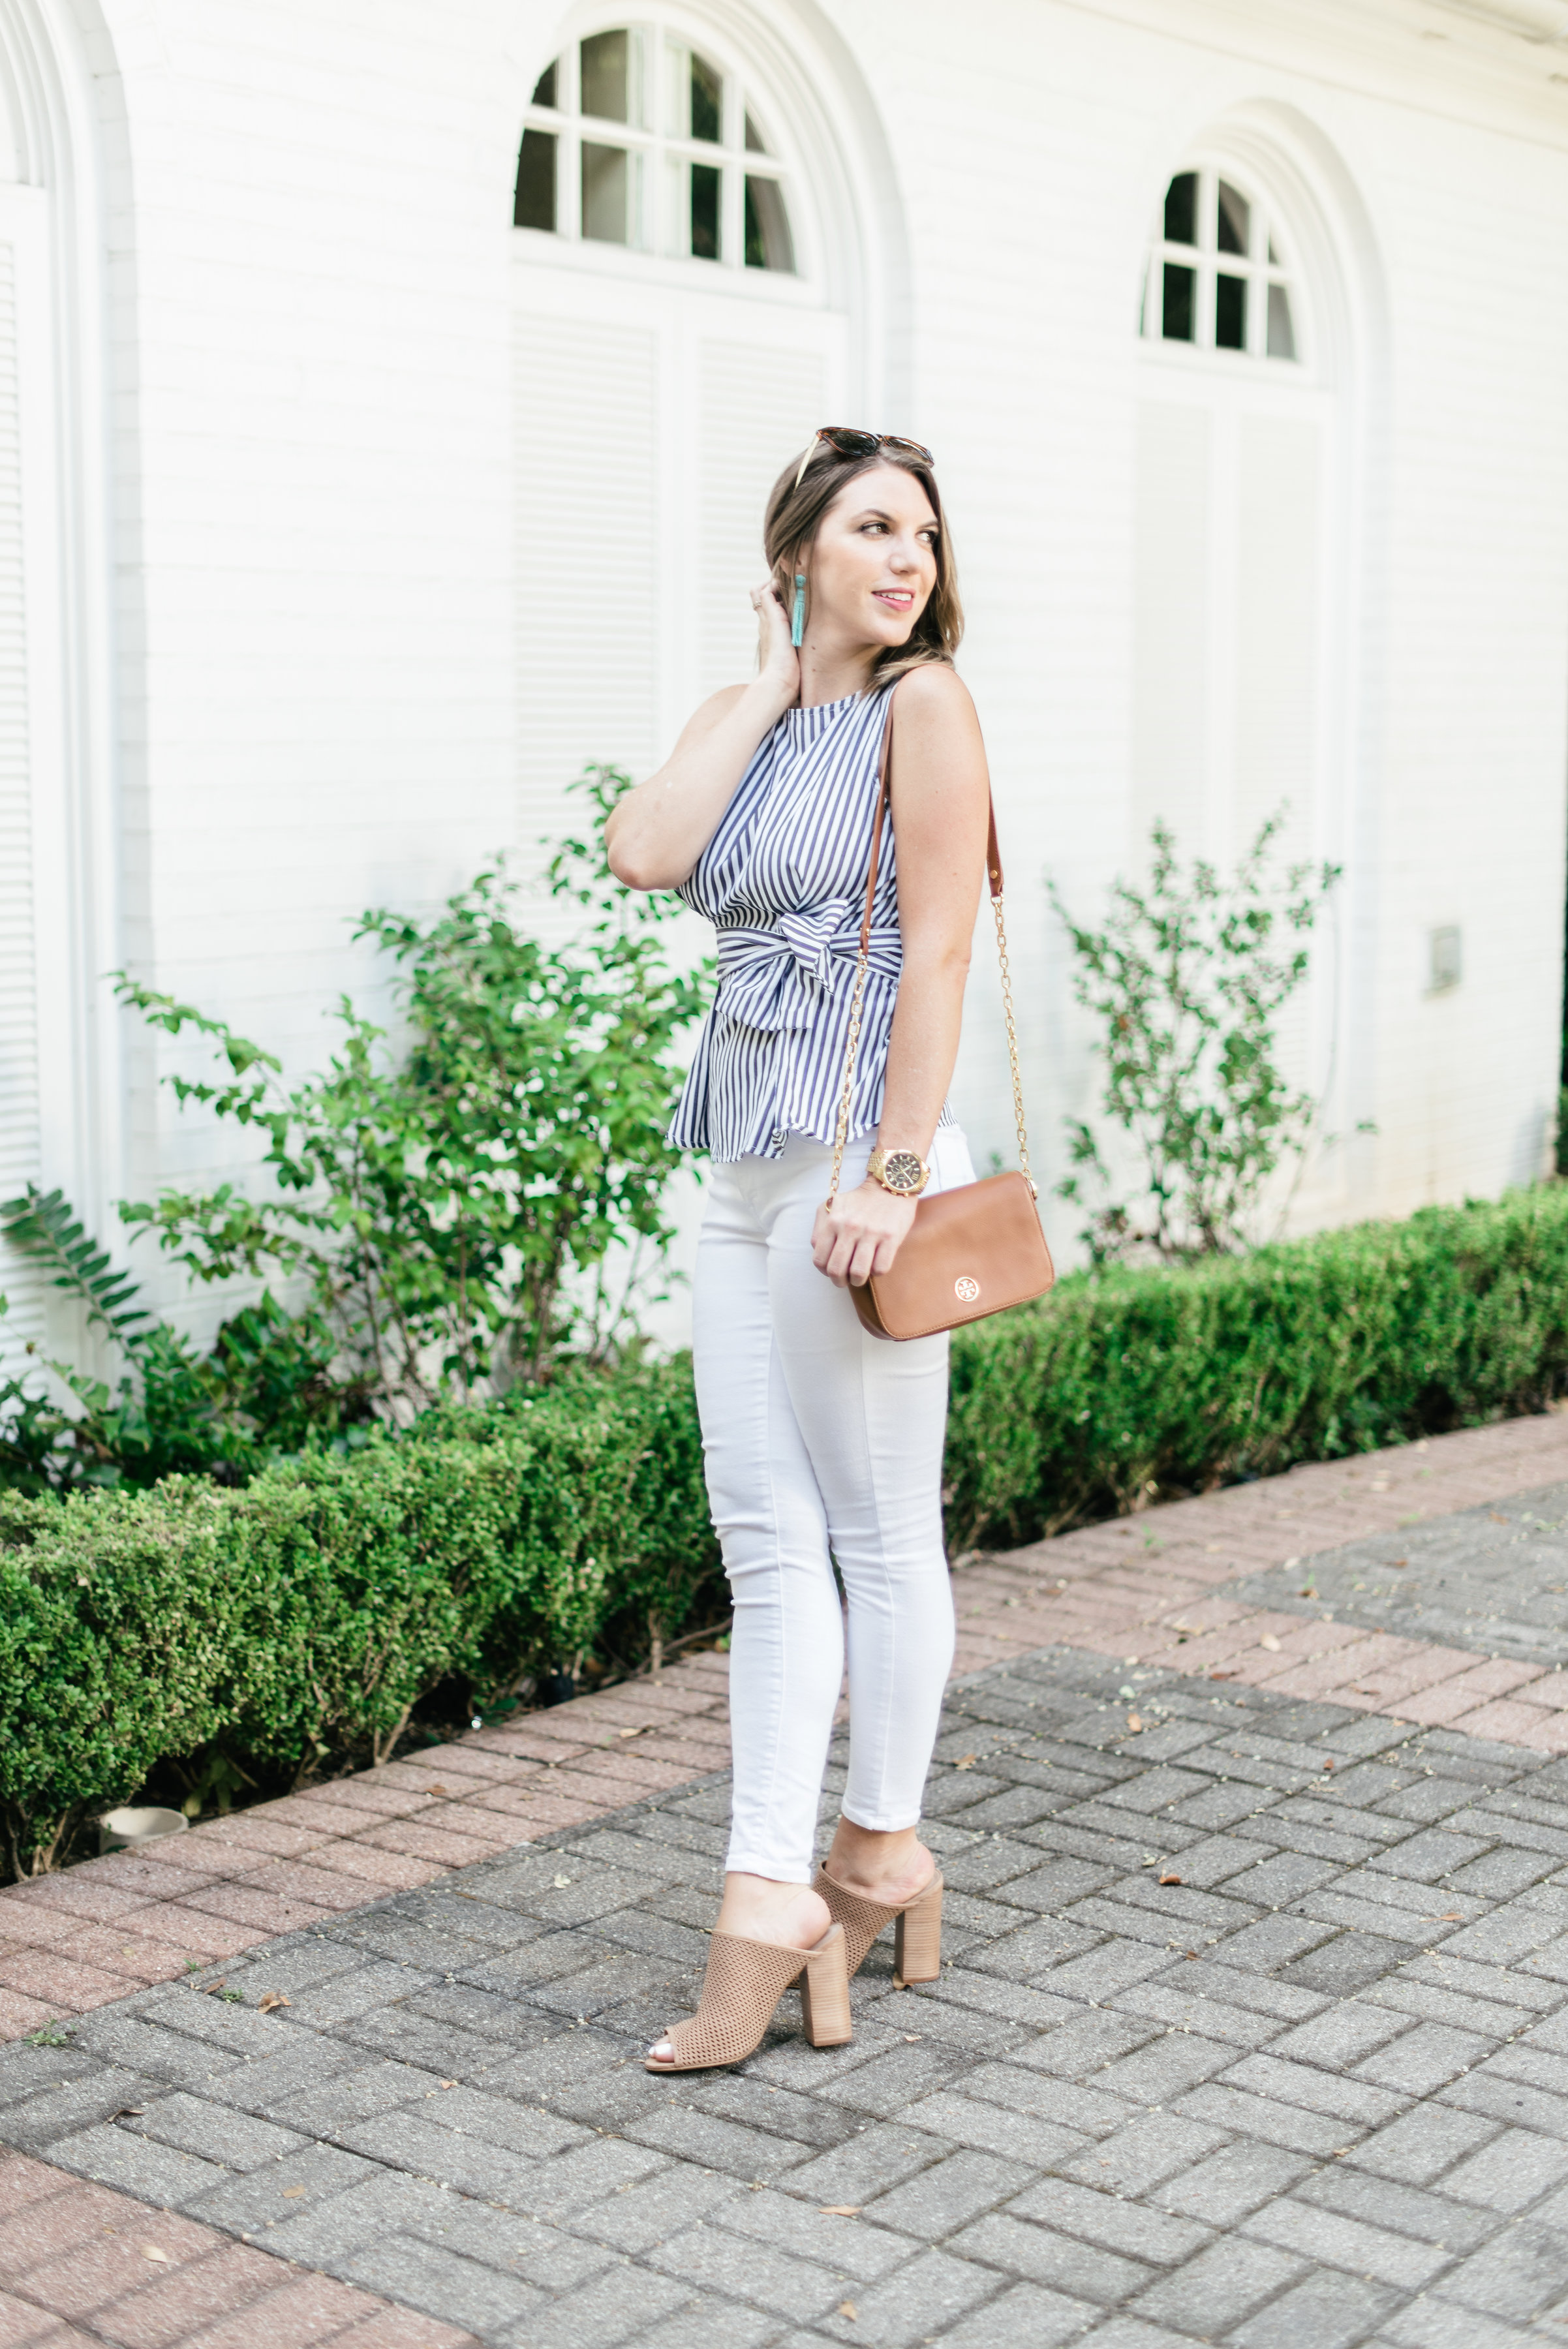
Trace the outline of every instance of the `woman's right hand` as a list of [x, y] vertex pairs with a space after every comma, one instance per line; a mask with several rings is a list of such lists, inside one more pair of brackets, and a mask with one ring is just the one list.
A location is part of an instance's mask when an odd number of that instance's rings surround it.
[[797, 652], [791, 641], [791, 622], [773, 578], [769, 579], [752, 591], [752, 602], [759, 621], [758, 667], [759, 678], [772, 687], [781, 698], [781, 708], [794, 707], [800, 694], [800, 667]]

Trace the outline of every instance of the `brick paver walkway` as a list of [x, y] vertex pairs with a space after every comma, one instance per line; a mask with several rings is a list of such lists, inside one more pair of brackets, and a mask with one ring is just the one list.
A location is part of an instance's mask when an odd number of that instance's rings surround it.
[[[0, 2036], [68, 2039], [67, 2044], [16, 2046], [0, 2059], [0, 2140], [51, 2158], [12, 2160], [0, 2173], [12, 2189], [0, 2227], [0, 2344], [89, 2339], [266, 2349], [328, 2338], [390, 2348], [452, 2345], [466, 2325], [485, 2341], [611, 2341], [659, 2336], [668, 2346], [788, 2339], [766, 2292], [734, 2297], [725, 2246], [736, 2227], [763, 2267], [758, 2223], [737, 2218], [738, 2205], [702, 2221], [718, 2230], [720, 2274], [693, 2270], [671, 2302], [678, 2274], [653, 2247], [599, 2233], [585, 2234], [564, 2205], [542, 2265], [545, 2236], [515, 2231], [523, 2211], [534, 2230], [545, 2222], [507, 2183], [527, 2174], [531, 2191], [570, 2164], [591, 2137], [641, 2143], [597, 2102], [607, 2088], [724, 2118], [726, 2098], [743, 2098], [747, 2127], [763, 2095], [792, 2100], [762, 2108], [764, 2137], [808, 2095], [820, 2132], [823, 2110], [855, 2113], [848, 2080], [865, 2066], [935, 2039], [957, 2069], [941, 2095], [966, 2100], [958, 2116], [971, 2131], [972, 2106], [1002, 2108], [990, 2082], [1004, 2053], [1010, 2066], [1077, 2078], [1019, 2050], [1043, 2033], [1063, 2053], [1076, 2043], [1055, 2033], [1082, 2020], [1075, 2011], [996, 2008], [994, 1988], [976, 1997], [971, 1981], [1014, 1985], [1010, 1996], [1081, 2002], [1093, 2013], [1132, 2002], [1142, 2040], [1227, 2034], [1144, 2013], [1141, 1974], [1123, 1983], [1116, 1969], [1136, 1956], [1147, 1936], [1127, 1915], [1149, 1905], [1146, 1855], [1131, 1856], [1105, 1839], [1125, 1839], [1131, 1785], [1154, 1790], [1141, 1807], [1160, 1824], [1153, 1859], [1186, 1880], [1158, 1890], [1160, 1915], [1222, 1882], [1249, 1916], [1170, 1966], [1236, 1966], [1257, 1981], [1305, 1990], [1317, 2002], [1309, 2013], [1271, 1989], [1239, 1996], [1233, 1979], [1219, 2003], [1239, 2005], [1251, 2049], [1296, 2023], [1338, 2013], [1348, 1992], [1352, 2003], [1386, 2005], [1397, 1987], [1442, 1986], [1417, 1965], [1449, 1966], [1456, 1936], [1491, 1913], [1465, 1905], [1475, 1894], [1511, 1894], [1506, 1909], [1554, 1916], [1568, 1902], [1568, 1800], [1548, 1757], [1568, 1751], [1568, 1418], [1555, 1414], [1291, 1475], [1088, 1530], [1002, 1557], [968, 1560], [959, 1578], [960, 1671], [985, 1674], [956, 1693], [959, 1754], [950, 1745], [932, 1800], [950, 1878], [971, 1898], [956, 1910], [949, 1951], [971, 1986], [963, 1997], [943, 1981], [940, 2023], [877, 2038], [900, 2002], [875, 1972], [862, 1996], [879, 2001], [847, 2058], [819, 2058], [782, 2041], [739, 2077], [682, 2093], [674, 2083], [647, 2083], [629, 2053], [689, 1996], [710, 1915], [723, 1799], [713, 1766], [727, 1758], [724, 1659], [703, 1656], [642, 1682], [188, 1833], [143, 1856], [119, 1856], [0, 1893]], [[972, 2274], [960, 2296], [965, 2309], [930, 2303], [916, 2333], [891, 2309], [893, 2267], [856, 2266], [836, 2235], [827, 2263], [855, 2315], [815, 2310], [802, 2341], [951, 2339], [975, 2344], [1018, 2338], [1018, 2317], [1042, 2340], [1075, 2338], [1086, 2326], [1098, 2349], [1157, 2349], [1163, 2339], [1231, 2338], [1310, 2348], [1373, 2337], [1381, 2343], [1488, 2345], [1518, 2336], [1510, 2323], [1545, 2323], [1552, 2293], [1495, 2306], [1451, 2273], [1459, 2235], [1443, 2238], [1448, 2263], [1408, 2255], [1397, 2277], [1324, 2249], [1325, 2220], [1305, 2225], [1299, 2244], [1215, 2210], [1193, 2211], [1192, 2224], [1212, 2220], [1221, 2231], [1205, 2235], [1201, 2258], [1239, 2258], [1250, 2274], [1291, 2271], [1288, 2289], [1272, 2286], [1256, 2297], [1262, 2313], [1199, 2333], [1145, 2278], [1118, 2295], [1073, 2285], [1071, 2261], [1039, 2282], [1035, 2269], [993, 2260], [951, 2229], [903, 2230], [891, 2203], [875, 2222], [907, 2237], [898, 2258], [908, 2263], [913, 2241], [942, 2242], [941, 2257]], [[1558, 1999], [1541, 1936], [1503, 1961], [1527, 1985], [1506, 1992], [1457, 1986], [1499, 2003], [1508, 2025], [1466, 2050], [1466, 2065], [1526, 2062], [1507, 2050], [1528, 2040], [1535, 2064], [1515, 2123], [1500, 2105], [1485, 2135], [1524, 2131], [1508, 2156], [1525, 2164], [1510, 2214], [1540, 2200], [1568, 2168], [1552, 2140], [1568, 2135], [1568, 2080], [1545, 2079], [1540, 2065], [1566, 2065], [1537, 2029]], [[250, 2081], [262, 2043], [244, 2042], [245, 2031], [265, 2033], [269, 2080], [279, 2035], [306, 2069], [290, 2076], [327, 2091], [332, 2075], [370, 2070], [383, 2082], [368, 2114], [349, 2117], [362, 2134], [380, 2110], [440, 2099], [446, 2117], [414, 2116], [438, 2135], [420, 2140], [425, 2153], [363, 2151], [345, 2136], [340, 2115], [315, 2126], [273, 2120], [269, 2108], [231, 2095]], [[284, 2154], [255, 2131], [291, 2131], [292, 2157], [327, 2165], [293, 2188], [275, 2184], [284, 2200], [311, 2201], [327, 2178], [345, 2211], [380, 2209], [374, 2194], [352, 2200], [372, 2163], [400, 2215], [405, 2247], [382, 2260], [380, 2220], [350, 2254], [286, 2231], [306, 2212], [206, 2206], [211, 2179], [192, 2191], [191, 2164], [222, 2165], [222, 2178], [280, 2178]], [[1147, 2254], [1095, 2235], [1106, 2193], [1115, 2200], [1131, 2189], [1089, 2172], [1095, 2132], [1057, 2101], [1053, 2127], [1080, 2130], [1084, 2147], [1034, 2164], [1026, 2185], [989, 2202], [988, 2243], [998, 2229], [1036, 2250], [1045, 2206], [1013, 2210], [1018, 2193], [1068, 2195], [1069, 2216], [1049, 2220], [1064, 2240], [1126, 2264]], [[920, 2103], [923, 2117], [910, 2123], [920, 2168], [950, 2182], [984, 2156], [990, 2137], [940, 2139], [935, 2151], [929, 2098], [913, 2093], [854, 2122], [849, 2135], [898, 2126]], [[617, 2180], [619, 2193], [698, 2194], [694, 2168], [711, 2183], [737, 2173], [720, 2162], [650, 2139], [639, 2160], [658, 2155], [655, 2168]], [[566, 1924], [556, 1911], [588, 1898], [573, 1885], [606, 1887], [601, 1838], [630, 1834], [643, 1852], [626, 1880], [608, 1870], [614, 1930], [595, 1918]], [[591, 2083], [572, 2109], [514, 2069], [519, 2049], [552, 2049], [545, 2070], [563, 2061]], [[1275, 1964], [1241, 1963], [1246, 1930], [1268, 1918], [1294, 1917], [1305, 1940]], [[497, 2138], [494, 2104], [557, 2116], [575, 2134], [551, 2146]], [[1530, 2240], [1547, 2269], [1559, 2262], [1555, 2290], [1568, 2292], [1568, 2213], [1538, 2209]], [[1484, 1781], [1430, 1847], [1446, 1864], [1422, 1875], [1422, 1826], [1445, 1816], [1437, 1791], [1417, 1781]], [[1265, 1752], [1232, 1754], [1230, 1727], [1182, 1746], [1194, 1726], [1265, 1713], [1275, 1716]], [[511, 1919], [483, 1961], [513, 1966], [504, 1985], [477, 1979], [472, 1903]], [[462, 2207], [465, 2234], [460, 2248], [400, 2199], [421, 2177], [450, 2217]], [[360, 1991], [376, 1979], [380, 2002], [322, 2017], [323, 1984], [351, 1969]], [[225, 2112], [219, 2137], [199, 2147], [168, 2133], [187, 2103]], [[1294, 2175], [1277, 2193], [1335, 2210], [1327, 2168]], [[1380, 1792], [1345, 1766], [1385, 1740], [1397, 1773]], [[100, 2034], [130, 2029], [156, 2033], [160, 2062], [120, 2056]], [[425, 1959], [364, 1955], [379, 1933], [421, 1935]], [[1202, 1823], [1223, 1829], [1209, 1858], [1194, 1860], [1189, 1803], [1211, 1806]], [[504, 2316], [468, 2270], [528, 2287]], [[1379, 2063], [1381, 2044], [1352, 2061], [1303, 2054], [1298, 2062], [1355, 2075]], [[1253, 2137], [1272, 2144], [1259, 2121], [1215, 2122], [1230, 2155]], [[1353, 2176], [1362, 2158], [1336, 2116], [1327, 2158]], [[769, 2168], [742, 2182], [748, 2193], [797, 2199], [805, 2174], [770, 2185]], [[545, 1944], [572, 1961], [565, 1971], [530, 1974], [524, 1947]], [[1476, 2036], [1484, 2017], [1418, 2013], [1421, 2026]], [[1238, 2092], [1293, 2106], [1282, 2075]], [[479, 2170], [452, 2164], [452, 2147], [464, 2133], [477, 2139]], [[778, 2238], [785, 2252], [822, 2265], [824, 2241]], [[1136, 2194], [1171, 2219], [1169, 2183], [1155, 2180]], [[1372, 2279], [1386, 2299], [1343, 2298], [1345, 2276]], [[1346, 1829], [1346, 1789], [1362, 1789], [1357, 1809], [1381, 1823]], [[1333, 1975], [1359, 1949], [1376, 1970], [1364, 1980]], [[1050, 1921], [1020, 1927], [1009, 1884]], [[1459, 2066], [1429, 2090], [1446, 2106], [1468, 2074]], [[483, 2118], [472, 2128], [447, 2098], [481, 2097]], [[478, 2040], [447, 2059], [435, 2044], [441, 2030]], [[871, 2237], [856, 2218], [819, 2207], [814, 2218], [842, 2221], [853, 2238]], [[436, 2082], [387, 2100], [386, 2088], [415, 2072]], [[235, 2250], [226, 2234], [265, 2232], [268, 2251]], [[363, 2054], [379, 2029], [396, 2053], [368, 2066]], [[1359, 2242], [1353, 2227], [1372, 2222], [1345, 2206], [1341, 2248]], [[1425, 1940], [1409, 1930], [1411, 1897], [1427, 1901]], [[1173, 2272], [1206, 2279], [1199, 2251], [1175, 2261]], [[1043, 1786], [1074, 1798], [1024, 1816]], [[450, 2000], [491, 1995], [483, 2021]], [[1031, 2290], [1064, 2302], [1061, 2312], [1019, 2297]], [[805, 2082], [784, 2076], [803, 2059], [818, 2068]], [[1481, 1872], [1468, 1890], [1454, 1872], [1473, 1862]], [[1251, 1808], [1235, 1811], [1240, 1795], [1220, 1792], [1243, 1781]], [[1303, 2158], [1323, 2158], [1288, 2135], [1279, 2143]], [[1040, 1934], [1070, 1938], [1048, 1958]], [[430, 1995], [451, 1994], [439, 2013], [416, 2003]], [[659, 1869], [646, 1870], [650, 1839], [663, 1853]], [[64, 2137], [37, 2117], [65, 2113]], [[287, 2003], [257, 2010], [270, 1987]], [[1397, 2094], [1419, 2100], [1428, 2090], [1412, 2082]], [[1293, 2292], [1318, 2293], [1305, 2302], [1306, 2330]], [[146, 2206], [182, 2213], [152, 2223]], [[1233, 1869], [1232, 1839], [1251, 1843]], [[856, 2095], [884, 2075], [868, 2067]], [[1336, 1824], [1314, 1824], [1326, 1802]], [[1177, 1973], [1183, 1995], [1200, 1977]], [[171, 2049], [184, 2052], [171, 2071], [162, 2063]], [[1126, 1715], [1135, 1710], [1142, 1726], [1128, 1732]]]
[[[940, 1983], [900, 1992], [883, 1942], [857, 1987], [854, 2045], [818, 2054], [801, 2041], [791, 1999], [763, 2049], [737, 2074], [659, 2081], [641, 2070], [641, 2046], [695, 1992], [720, 1880], [727, 1787], [719, 1776], [282, 1939], [223, 1971], [139, 1991], [80, 2022], [67, 2047], [14, 2046], [0, 2054], [0, 2140], [41, 2159], [9, 2174], [38, 2199], [0, 2229], [12, 2342], [44, 2311], [64, 2310], [89, 2339], [137, 2344], [194, 2336], [209, 2349], [382, 2336], [371, 2294], [510, 2349], [805, 2349], [813, 2342], [1001, 2349], [1085, 2340], [1096, 2349], [1170, 2349], [1221, 2339], [1240, 2349], [1503, 2349], [1568, 2315], [1568, 1765], [1526, 1749], [1161, 1671], [1145, 1678], [1131, 1726], [1124, 1671], [1064, 1648], [990, 1671], [954, 1691], [930, 1789], [931, 1835], [952, 1888]], [[249, 2307], [208, 2324], [226, 2260]], [[186, 2265], [165, 2282], [140, 2282], [147, 2242]], [[130, 2225], [103, 2189], [150, 2207]]]

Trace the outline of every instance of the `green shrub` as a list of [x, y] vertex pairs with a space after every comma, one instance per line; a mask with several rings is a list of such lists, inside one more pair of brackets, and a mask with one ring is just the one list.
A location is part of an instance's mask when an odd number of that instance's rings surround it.
[[225, 1554], [229, 1497], [204, 1485], [172, 1483], [159, 1492], [36, 1500], [0, 1491], [0, 1814], [12, 1872], [47, 1864], [76, 1816], [125, 1801], [161, 1756], [194, 1750], [215, 1734], [223, 1718], [220, 1692], [235, 1655], [236, 1591]]
[[13, 1871], [47, 1864], [78, 1819], [130, 1797], [155, 1764], [220, 1739], [227, 1770], [306, 1773], [329, 1760], [386, 1758], [421, 1698], [452, 1682], [472, 1703], [491, 1704], [529, 1675], [577, 1664], [608, 1619], [657, 1619], [670, 1630], [713, 1613], [717, 1550], [708, 1522], [689, 1371], [680, 1363], [614, 1375], [577, 1374], [534, 1399], [430, 1414], [411, 1438], [379, 1433], [356, 1456], [312, 1455], [271, 1466], [241, 1491], [171, 1478], [152, 1492], [101, 1491], [39, 1500], [0, 1493], [0, 1808]]
[[1366, 1224], [1178, 1270], [1097, 1272], [1067, 1278], [1044, 1304], [972, 1327], [955, 1341], [948, 1461], [949, 1534], [955, 1546], [1019, 1542], [1139, 1506], [1157, 1492], [1196, 1489], [1542, 1408], [1568, 1386], [1568, 1187], [1545, 1186], [1488, 1204], [1424, 1210], [1402, 1224]]
[[[196, 1778], [208, 1785], [255, 1765], [272, 1779], [390, 1754], [420, 1702], [444, 1688], [482, 1707], [596, 1649], [628, 1661], [720, 1614], [723, 1601], [688, 1362], [568, 1373], [552, 1387], [488, 1405], [440, 1405], [401, 1436], [378, 1430], [360, 1452], [275, 1463], [238, 1491], [177, 1477], [158, 1486], [32, 1498], [0, 1492], [0, 1802], [13, 1868], [47, 1865], [81, 1816], [131, 1796], [158, 1764], [215, 1751]], [[1069, 1278], [1044, 1304], [962, 1331], [955, 1341], [948, 1460], [950, 1540], [1001, 1546], [1185, 1491], [1542, 1407], [1568, 1386], [1568, 1186], [1550, 1186], [1490, 1204], [1426, 1211], [1400, 1225], [1368, 1225], [1183, 1269], [1107, 1271]]]

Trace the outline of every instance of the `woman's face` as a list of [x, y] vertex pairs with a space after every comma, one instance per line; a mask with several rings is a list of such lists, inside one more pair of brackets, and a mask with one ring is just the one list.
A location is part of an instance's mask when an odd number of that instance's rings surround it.
[[936, 585], [938, 523], [925, 492], [916, 478], [898, 466], [879, 465], [850, 481], [826, 512], [802, 567], [807, 575], [812, 635], [878, 647], [899, 647], [906, 643]]

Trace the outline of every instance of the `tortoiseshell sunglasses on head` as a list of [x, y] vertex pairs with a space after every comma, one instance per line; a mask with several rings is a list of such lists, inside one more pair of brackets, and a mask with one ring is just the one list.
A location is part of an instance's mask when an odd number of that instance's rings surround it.
[[839, 454], [855, 457], [874, 455], [878, 449], [888, 448], [934, 467], [935, 460], [931, 451], [923, 445], [898, 435], [877, 433], [855, 428], [819, 428], [806, 450], [797, 473], [794, 487], [798, 488], [819, 441], [826, 441]]

